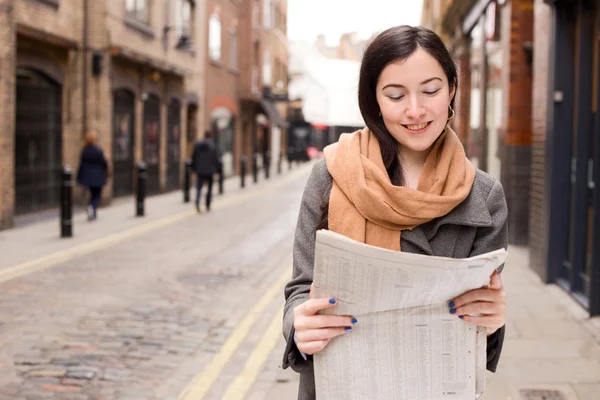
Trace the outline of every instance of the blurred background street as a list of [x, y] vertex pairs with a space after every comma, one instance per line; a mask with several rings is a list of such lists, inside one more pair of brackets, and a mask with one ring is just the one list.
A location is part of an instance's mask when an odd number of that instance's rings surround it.
[[[471, 162], [503, 183], [509, 210], [509, 260], [503, 273], [508, 301], [507, 337], [497, 373], [489, 374], [485, 400], [600, 400], [600, 184], [599, 56], [600, 0], [108, 0], [0, 0], [0, 400], [201, 400], [205, 399], [274, 400], [297, 398], [298, 374], [281, 368], [284, 343], [281, 333], [283, 286], [291, 274], [293, 236], [302, 192], [312, 166], [326, 145], [364, 126], [356, 95], [362, 53], [372, 38], [388, 27], [404, 24], [427, 26], [443, 38], [459, 69], [459, 84], [453, 125]], [[79, 179], [80, 155], [89, 132], [95, 133], [109, 173], [96, 211]], [[217, 158], [210, 211], [202, 198], [196, 210], [196, 166], [190, 163], [195, 146], [210, 142]]]

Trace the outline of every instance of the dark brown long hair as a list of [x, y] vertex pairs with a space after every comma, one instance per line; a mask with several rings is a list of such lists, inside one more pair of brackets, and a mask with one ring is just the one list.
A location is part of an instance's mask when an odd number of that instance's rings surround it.
[[[392, 184], [399, 186], [404, 185], [404, 179], [402, 166], [398, 157], [398, 143], [387, 129], [380, 115], [380, 109], [376, 95], [377, 82], [384, 68], [389, 64], [407, 59], [419, 48], [423, 49], [439, 62], [447, 78], [450, 91], [458, 87], [458, 79], [456, 66], [450, 54], [440, 37], [435, 32], [426, 28], [403, 25], [390, 28], [379, 34], [366, 48], [361, 65], [358, 89], [358, 100], [361, 113], [366, 125], [375, 136], [379, 143], [384, 164]], [[323, 216], [317, 229], [328, 229], [328, 204], [323, 211]], [[454, 108], [454, 97], [450, 101], [450, 106]]]

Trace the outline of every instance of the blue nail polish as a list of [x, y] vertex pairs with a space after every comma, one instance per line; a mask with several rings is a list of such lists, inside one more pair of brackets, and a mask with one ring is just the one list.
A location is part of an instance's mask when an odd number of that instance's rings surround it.
[[450, 309], [454, 308], [455, 304], [454, 300], [453, 302], [452, 300], [449, 304], [449, 308], [452, 308]]
[[460, 319], [464, 319], [464, 316], [462, 315], [459, 316]]
[[356, 324], [358, 322], [356, 318], [352, 318], [351, 322], [353, 323], [351, 324]]
[[455, 308], [451, 308], [453, 309], [450, 309], [450, 313], [453, 314], [455, 314], [457, 310]]
[[353, 329], [351, 327], [345, 327], [345, 332], [349, 332]]
[[336, 299], [335, 298], [331, 298], [329, 301], [330, 304], [334, 304], [336, 303]]

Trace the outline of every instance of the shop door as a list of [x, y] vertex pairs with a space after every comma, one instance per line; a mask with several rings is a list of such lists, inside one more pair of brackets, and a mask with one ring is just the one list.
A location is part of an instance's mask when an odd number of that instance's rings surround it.
[[113, 99], [113, 179], [113, 196], [117, 197], [131, 195], [133, 192], [134, 168], [134, 127], [135, 105], [135, 97], [133, 93], [124, 89], [119, 89], [114, 92]]
[[[62, 147], [61, 138], [62, 126], [61, 122], [62, 114], [62, 89], [60, 85], [41, 73], [27, 69], [17, 69], [16, 78], [15, 172], [15, 214], [22, 214], [57, 207], [59, 203], [60, 182], [62, 158]], [[78, 167], [74, 164], [73, 169]]]
[[160, 107], [160, 99], [154, 95], [149, 95], [144, 105], [143, 122], [144, 120], [143, 138], [144, 160], [147, 165], [147, 195], [160, 193], [160, 128], [161, 124]]
[[168, 131], [167, 164], [167, 190], [177, 190], [180, 186], [180, 174], [181, 152], [181, 106], [179, 101], [173, 99], [170, 103], [168, 109], [168, 114], [167, 127]]

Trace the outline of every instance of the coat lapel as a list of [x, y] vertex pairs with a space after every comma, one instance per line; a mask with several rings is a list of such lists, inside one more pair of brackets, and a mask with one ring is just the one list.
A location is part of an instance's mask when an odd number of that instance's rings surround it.
[[401, 236], [401, 242], [406, 242], [401, 244], [401, 250], [408, 250], [410, 249], [405, 249], [406, 243], [420, 250], [425, 254], [429, 255], [433, 255], [433, 251], [429, 241], [423, 230], [422, 226], [418, 226], [411, 230], [406, 230], [402, 231]]

